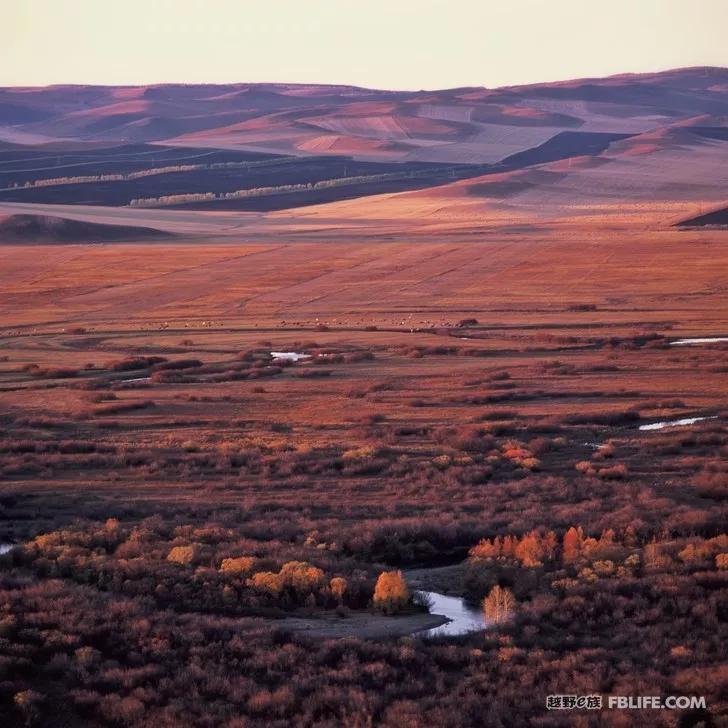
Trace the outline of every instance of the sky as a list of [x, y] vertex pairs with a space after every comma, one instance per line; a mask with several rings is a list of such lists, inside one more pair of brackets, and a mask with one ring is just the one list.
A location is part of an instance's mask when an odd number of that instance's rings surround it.
[[65, 83], [106, 84], [269, 82], [353, 84], [366, 87], [411, 90], [471, 86], [491, 87], [699, 65], [728, 66], [728, 0], [107, 0], [0, 0], [0, 85], [30, 86]]

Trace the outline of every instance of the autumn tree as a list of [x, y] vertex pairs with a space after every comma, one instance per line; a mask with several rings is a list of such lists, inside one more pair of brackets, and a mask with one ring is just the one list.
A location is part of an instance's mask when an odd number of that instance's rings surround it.
[[186, 566], [191, 564], [199, 558], [199, 549], [194, 545], [189, 545], [187, 546], [177, 546], [172, 548], [167, 556], [167, 560], [171, 562]]
[[390, 572], [383, 572], [378, 578], [375, 588], [373, 599], [374, 606], [381, 609], [389, 614], [393, 614], [407, 605], [410, 599], [410, 595], [408, 587], [401, 571], [394, 571]]
[[246, 575], [252, 572], [254, 566], [257, 560], [253, 557], [245, 556], [237, 557], [226, 558], [222, 560], [219, 571], [223, 573], [234, 575]]
[[487, 621], [496, 624], [502, 623], [509, 620], [515, 610], [516, 602], [514, 595], [510, 589], [495, 585], [481, 603]]
[[646, 569], [650, 571], [656, 571], [668, 568], [672, 564], [672, 559], [668, 554], [663, 551], [662, 545], [653, 539], [650, 543], [646, 544], [643, 550], [643, 562]]
[[493, 559], [501, 557], [501, 545], [500, 538], [496, 537], [492, 542], [490, 539], [484, 538], [469, 550], [469, 557], [476, 559]]
[[272, 572], [257, 572], [250, 577], [246, 582], [247, 585], [261, 592], [267, 593], [272, 596], [278, 596], [284, 588], [283, 580], [280, 574]]
[[321, 587], [324, 582], [324, 572], [320, 569], [306, 562], [292, 561], [284, 564], [280, 571], [280, 576], [282, 577], [284, 585], [289, 587], [299, 593], [309, 593]]
[[556, 536], [552, 531], [543, 536], [536, 529], [520, 537], [508, 535], [501, 541], [500, 536], [492, 540], [483, 539], [470, 549], [469, 554], [470, 558], [483, 560], [504, 559], [514, 558], [527, 568], [533, 568], [542, 566], [545, 559], [553, 560], [558, 542]]
[[572, 527], [567, 530], [563, 538], [563, 559], [565, 563], [572, 563], [580, 556], [582, 548], [583, 538], [583, 533], [580, 527], [579, 529]]
[[339, 604], [343, 603], [343, 598], [348, 586], [346, 579], [342, 577], [333, 577], [330, 582], [330, 589], [332, 594]]
[[514, 551], [514, 555], [524, 566], [529, 568], [541, 566], [544, 553], [537, 533], [533, 532], [524, 536], [517, 544]]
[[246, 585], [274, 597], [287, 596], [300, 603], [312, 597], [315, 605], [315, 594], [325, 585], [325, 576], [323, 570], [306, 562], [292, 561], [284, 564], [278, 573], [272, 572], [257, 572], [246, 580]]

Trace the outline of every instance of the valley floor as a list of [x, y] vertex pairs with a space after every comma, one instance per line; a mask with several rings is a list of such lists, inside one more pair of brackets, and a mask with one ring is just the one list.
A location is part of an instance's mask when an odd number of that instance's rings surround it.
[[[38, 246], [0, 245], [0, 542], [18, 545], [0, 557], [0, 709], [13, 725], [365, 726], [476, 725], [564, 725], [544, 708], [546, 694], [696, 694], [708, 697], [707, 721], [725, 714], [725, 638], [728, 373], [725, 342], [672, 345], [682, 338], [728, 337], [728, 232], [669, 227], [691, 205], [601, 211], [545, 210], [520, 217], [505, 206], [465, 215], [420, 195], [395, 212], [387, 195], [353, 213], [343, 206], [267, 216], [135, 210], [135, 223], [173, 229], [174, 242]], [[402, 569], [411, 587], [467, 596], [476, 604], [498, 583], [511, 589], [518, 605], [512, 620], [475, 635], [424, 641], [404, 633], [438, 623], [433, 615], [372, 616], [371, 605], [378, 574]], [[67, 214], [128, 224], [130, 211], [78, 209]], [[651, 725], [670, 726], [692, 717], [659, 711]], [[695, 418], [693, 423], [651, 431], [640, 426]], [[627, 725], [616, 712], [601, 714], [602, 725]], [[295, 362], [271, 352], [306, 354]]]

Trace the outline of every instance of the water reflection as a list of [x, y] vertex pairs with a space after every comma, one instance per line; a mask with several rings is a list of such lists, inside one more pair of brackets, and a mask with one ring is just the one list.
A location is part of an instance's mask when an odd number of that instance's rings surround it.
[[450, 596], [428, 591], [420, 591], [430, 605], [430, 613], [447, 617], [450, 621], [440, 626], [423, 631], [417, 634], [427, 637], [456, 636], [485, 629], [486, 623], [482, 610], [474, 607], [465, 602], [462, 598]]
[[707, 420], [716, 419], [718, 416], [712, 416], [708, 417], [705, 416], [701, 417], [684, 418], [670, 421], [663, 421], [639, 426], [639, 431], [648, 431], [664, 429], [664, 428], [690, 425]]
[[688, 345], [693, 345], [707, 343], [713, 343], [728, 342], [728, 337], [702, 337], [698, 338], [689, 338], [677, 340], [669, 343], [671, 345], [675, 346]]
[[295, 352], [279, 352], [271, 351], [270, 356], [275, 360], [296, 362], [300, 360], [303, 360], [311, 358], [311, 355]]

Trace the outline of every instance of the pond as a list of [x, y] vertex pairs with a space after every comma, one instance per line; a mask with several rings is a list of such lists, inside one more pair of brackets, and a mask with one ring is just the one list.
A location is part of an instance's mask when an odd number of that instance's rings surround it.
[[7, 543], [0, 543], [0, 555], [7, 553], [13, 549], [16, 545], [17, 544]]
[[718, 418], [715, 416], [705, 416], [701, 417], [697, 417], [685, 418], [669, 421], [658, 422], [639, 426], [639, 431], [646, 431], [659, 430], [664, 428], [691, 425], [703, 421]]
[[311, 355], [306, 354], [302, 353], [292, 352], [277, 352], [271, 351], [270, 356], [275, 360], [279, 360], [297, 362], [297, 361], [311, 358]]
[[487, 626], [483, 611], [469, 604], [463, 598], [450, 596], [430, 591], [417, 592], [425, 597], [430, 605], [429, 613], [444, 616], [450, 621], [440, 626], [415, 633], [420, 636], [431, 637], [455, 636], [477, 631], [484, 630]]
[[728, 342], [728, 337], [704, 337], [702, 338], [686, 338], [670, 342], [670, 345], [676, 346], [685, 345], [689, 345], [709, 343], [713, 343]]

